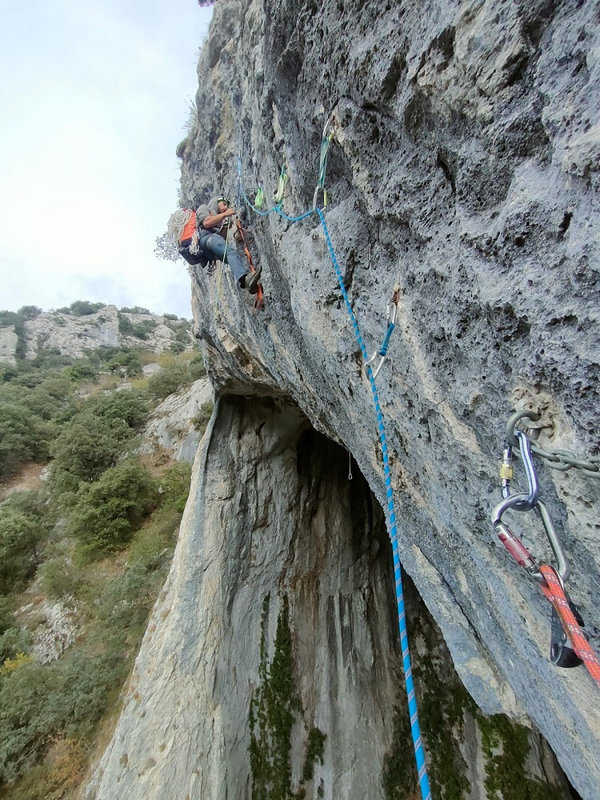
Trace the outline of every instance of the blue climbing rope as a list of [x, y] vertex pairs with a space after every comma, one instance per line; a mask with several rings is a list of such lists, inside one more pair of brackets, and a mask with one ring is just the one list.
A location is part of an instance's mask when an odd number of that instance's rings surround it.
[[[296, 217], [288, 217], [277, 204], [268, 211], [263, 212], [256, 208], [247, 196], [243, 188], [240, 157], [238, 161], [238, 178], [240, 190], [247, 205], [257, 214], [265, 217], [274, 212], [291, 222], [297, 222], [317, 212], [319, 217], [331, 259], [349, 317], [366, 366], [366, 372], [371, 387], [376, 414], [378, 431], [382, 450], [388, 514], [389, 534], [392, 545], [396, 595], [401, 649], [413, 744], [422, 800], [431, 800], [431, 793], [425, 758], [425, 753], [419, 724], [417, 703], [413, 679], [407, 627], [401, 565], [393, 490], [392, 486], [386, 432], [374, 375], [368, 362], [368, 354], [344, 284], [343, 276], [338, 263], [322, 209], [316, 207]], [[384, 357], [394, 325], [390, 323], [380, 354]]]
[[[393, 550], [393, 559], [401, 648], [413, 743], [420, 787], [423, 800], [429, 800], [431, 795], [423, 745], [418, 717], [418, 712], [413, 679], [405, 610], [404, 595], [395, 508], [392, 485], [386, 434], [377, 388], [371, 368], [367, 364], [366, 369], [372, 392], [377, 418], [377, 424], [383, 457], [389, 527], [389, 533]], [[333, 265], [347, 311], [350, 317], [356, 338], [365, 362], [368, 360], [368, 354], [353, 310], [345, 286], [322, 210], [317, 207], [316, 212], [319, 216]]]

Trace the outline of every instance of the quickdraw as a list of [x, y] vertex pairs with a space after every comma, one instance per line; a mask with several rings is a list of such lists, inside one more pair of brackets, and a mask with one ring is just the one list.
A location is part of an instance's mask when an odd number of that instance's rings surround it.
[[[590, 645], [585, 632], [583, 618], [567, 593], [565, 585], [569, 576], [569, 565], [550, 515], [545, 505], [539, 498], [539, 487], [533, 462], [531, 444], [527, 436], [521, 431], [514, 430], [518, 420], [526, 416], [533, 419], [533, 412], [521, 411], [512, 415], [508, 422], [505, 448], [500, 472], [503, 499], [492, 511], [492, 523], [500, 540], [512, 556], [541, 587], [542, 592], [552, 605], [550, 661], [557, 666], [567, 668], [578, 666], [583, 663], [596, 683], [600, 688], [600, 661]], [[521, 540], [501, 519], [508, 510], [524, 512], [534, 510], [538, 513], [553, 552], [557, 566], [539, 563]], [[528, 492], [510, 494], [510, 484], [514, 476], [512, 463], [513, 451], [517, 452], [523, 462], [528, 483]]]
[[257, 209], [261, 210], [264, 203], [264, 188], [262, 182], [259, 182], [259, 186], [256, 193], [254, 201], [254, 205]]
[[[251, 253], [244, 234], [244, 229], [240, 220], [236, 217], [236, 233], [235, 235], [242, 244], [252, 273], [256, 270]], [[260, 282], [257, 286], [257, 290], [254, 303], [254, 308], [258, 310], [264, 305], [264, 292]]]
[[283, 201], [284, 194], [286, 185], [288, 181], [288, 177], [285, 165], [285, 163], [281, 168], [280, 174], [277, 186], [273, 196], [275, 207], [280, 206]]
[[318, 181], [314, 191], [313, 200], [313, 210], [316, 210], [318, 199], [318, 195], [320, 191], [323, 193], [323, 209], [327, 206], [328, 200], [327, 191], [324, 186], [326, 173], [328, 152], [330, 144], [336, 132], [337, 123], [334, 114], [331, 114], [324, 126], [321, 143], [320, 158]]
[[372, 355], [364, 364], [365, 368], [370, 367], [374, 378], [376, 378], [385, 360], [391, 336], [394, 329], [397, 313], [397, 307], [400, 297], [400, 289], [398, 284], [396, 284], [393, 291], [387, 306], [387, 316], [388, 328], [384, 339], [381, 348]]

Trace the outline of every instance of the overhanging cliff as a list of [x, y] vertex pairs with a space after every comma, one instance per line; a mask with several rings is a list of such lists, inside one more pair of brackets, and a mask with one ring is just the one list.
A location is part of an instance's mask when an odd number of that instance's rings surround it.
[[[332, 111], [339, 125], [328, 158], [326, 219], [353, 309], [370, 353], [379, 347], [386, 331], [386, 304], [396, 282], [402, 291], [388, 359], [376, 380], [387, 427], [402, 562], [443, 634], [458, 674], [484, 713], [505, 712], [541, 730], [583, 800], [595, 800], [600, 773], [600, 720], [596, 687], [582, 668], [561, 671], [548, 661], [549, 604], [494, 538], [489, 512], [499, 499], [497, 469], [510, 409], [529, 404], [541, 413], [538, 441], [547, 448], [597, 454], [599, 346], [598, 172], [600, 168], [598, 28], [595, 2], [347, 2], [219, 2], [199, 64], [198, 121], [181, 149], [183, 199], [194, 205], [221, 190], [236, 195], [238, 153], [246, 186], [274, 185], [284, 162], [290, 178], [283, 205], [292, 216], [312, 206], [323, 124]], [[385, 485], [372, 401], [360, 354], [316, 214], [294, 225], [274, 215], [251, 218], [254, 254], [264, 268], [265, 308], [257, 312], [224, 269], [212, 277], [199, 271], [192, 286], [196, 322], [218, 396], [211, 432], [197, 459], [195, 482], [172, 572], [141, 653], [126, 709], [94, 782], [98, 798], [109, 798], [117, 783], [132, 797], [250, 797], [251, 699], [260, 696], [261, 618], [268, 642], [287, 607], [306, 731], [290, 732], [298, 763], [312, 728], [327, 734], [323, 767], [311, 797], [380, 798], [383, 754], [392, 744], [391, 722], [380, 710], [398, 696], [391, 581], [379, 554], [384, 552], [369, 491], [385, 506]], [[599, 482], [575, 472], [555, 472], [539, 461], [540, 487], [573, 568], [569, 588], [592, 634], [600, 625]], [[342, 489], [332, 441], [350, 451], [366, 482], [358, 497]], [[518, 516], [529, 545], [544, 560], [551, 555], [534, 513]], [[301, 437], [312, 437], [308, 463], [298, 464]], [[314, 492], [321, 493], [319, 525], [309, 517]]]

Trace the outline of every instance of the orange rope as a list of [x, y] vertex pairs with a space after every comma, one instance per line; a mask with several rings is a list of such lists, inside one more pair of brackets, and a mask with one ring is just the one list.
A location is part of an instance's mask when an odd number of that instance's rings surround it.
[[542, 586], [542, 590], [547, 599], [551, 602], [559, 617], [564, 630], [570, 641], [577, 656], [581, 659], [596, 684], [600, 689], [600, 660], [590, 645], [575, 618], [564, 590], [554, 568], [547, 565], [540, 565], [539, 570], [546, 582]]
[[[255, 271], [253, 260], [244, 235], [244, 229], [239, 219], [236, 219], [236, 226], [242, 241], [245, 253], [250, 266], [251, 272]], [[264, 293], [260, 282], [257, 286], [256, 298], [254, 304], [254, 309], [259, 309], [263, 306], [264, 300]]]

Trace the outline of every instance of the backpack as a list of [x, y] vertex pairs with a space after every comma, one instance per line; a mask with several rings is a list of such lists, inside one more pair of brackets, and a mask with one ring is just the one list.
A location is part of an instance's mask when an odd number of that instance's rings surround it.
[[167, 226], [167, 231], [169, 236], [174, 242], [178, 244], [186, 238], [191, 238], [192, 234], [195, 229], [196, 223], [196, 213], [190, 209], [179, 209], [170, 216]]
[[[194, 265], [200, 264], [203, 268], [209, 263], [209, 259], [199, 251], [196, 232], [196, 212], [190, 209], [180, 209], [171, 215], [168, 224], [168, 232], [171, 239], [177, 243], [179, 253], [189, 265]], [[182, 242], [190, 239], [193, 241], [183, 247]]]
[[179, 240], [180, 242], [193, 238], [194, 233], [196, 233], [196, 212], [188, 209], [184, 210], [189, 213], [189, 217], [183, 227], [179, 236]]

